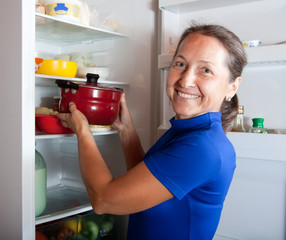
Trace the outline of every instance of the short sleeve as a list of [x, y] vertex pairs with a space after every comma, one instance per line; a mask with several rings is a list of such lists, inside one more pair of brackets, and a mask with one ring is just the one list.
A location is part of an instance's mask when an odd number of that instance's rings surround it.
[[216, 148], [214, 148], [211, 140], [206, 135], [200, 136], [186, 135], [188, 136], [182, 136], [175, 141], [144, 159], [145, 163], [151, 172], [167, 189], [173, 193], [176, 198], [181, 199], [193, 189], [196, 187], [203, 185], [211, 181], [217, 174], [220, 168], [220, 162], [219, 155]]

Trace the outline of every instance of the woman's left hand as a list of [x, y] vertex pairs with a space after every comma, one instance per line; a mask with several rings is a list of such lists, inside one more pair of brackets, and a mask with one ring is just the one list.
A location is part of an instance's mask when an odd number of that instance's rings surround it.
[[90, 132], [89, 124], [84, 114], [79, 111], [76, 106], [75, 103], [71, 102], [70, 101], [69, 106], [70, 113], [58, 113], [57, 116], [59, 118], [62, 120], [62, 125], [71, 129], [75, 132], [76, 135], [78, 135], [87, 131]]

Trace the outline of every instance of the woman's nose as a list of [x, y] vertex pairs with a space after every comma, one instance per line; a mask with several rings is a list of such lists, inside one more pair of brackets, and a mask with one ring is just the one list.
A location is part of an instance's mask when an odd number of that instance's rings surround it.
[[196, 76], [193, 70], [191, 69], [187, 69], [182, 75], [181, 80], [180, 78], [179, 83], [183, 88], [194, 87], [196, 86]]

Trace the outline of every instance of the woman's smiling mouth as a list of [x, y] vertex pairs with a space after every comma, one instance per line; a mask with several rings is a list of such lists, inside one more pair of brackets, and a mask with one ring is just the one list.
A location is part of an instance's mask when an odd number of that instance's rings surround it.
[[183, 93], [179, 91], [177, 91], [178, 95], [183, 98], [189, 99], [193, 99], [198, 98], [201, 96], [191, 94]]

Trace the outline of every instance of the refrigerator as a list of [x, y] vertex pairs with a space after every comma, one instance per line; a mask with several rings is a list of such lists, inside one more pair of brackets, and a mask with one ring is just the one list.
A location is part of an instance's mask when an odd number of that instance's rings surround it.
[[[257, 39], [261, 41], [261, 46], [254, 48], [247, 48], [249, 63], [243, 73], [243, 81], [238, 93], [240, 104], [244, 106], [245, 112], [244, 117], [246, 128], [250, 127], [252, 117], [264, 117], [266, 128], [282, 133], [286, 129], [284, 99], [286, 63], [286, 32], [284, 28], [286, 3], [282, 0], [159, 0], [152, 1], [126, 0], [91, 0], [85, 1], [96, 10], [92, 12], [99, 23], [109, 22], [116, 25], [116, 29], [109, 29], [102, 25], [88, 26], [58, 19], [35, 12], [35, 1], [14, 0], [5, 2], [5, 9], [0, 16], [1, 36], [1, 75], [2, 87], [0, 96], [1, 108], [1, 154], [0, 181], [1, 195], [0, 208], [2, 229], [0, 235], [0, 239], [35, 239], [35, 227], [66, 220], [72, 217], [85, 216], [91, 209], [79, 172], [76, 139], [73, 134], [35, 134], [35, 107], [42, 106], [52, 107], [53, 97], [59, 94], [59, 89], [55, 84], [55, 77], [35, 74], [35, 53], [40, 52], [56, 55], [64, 55], [76, 52], [89, 52], [93, 54], [99, 65], [110, 69], [110, 77], [101, 83], [124, 89], [129, 107], [143, 146], [146, 151], [169, 127], [169, 120], [174, 114], [165, 93], [166, 77], [179, 36], [193, 18], [203, 22], [221, 24], [231, 29], [244, 41]], [[227, 197], [218, 229], [214, 239], [286, 239], [285, 227], [286, 165], [286, 134], [258, 134], [229, 132], [227, 135], [232, 142], [237, 152], [237, 167], [229, 193]], [[125, 172], [124, 159], [116, 131], [93, 134], [107, 164], [115, 177]], [[46, 212], [35, 219], [35, 147], [43, 156], [47, 165], [48, 202]], [[116, 217], [116, 239], [125, 239], [128, 216]], [[72, 81], [85, 81], [77, 78]]]
[[237, 34], [242, 41], [259, 40], [261, 44], [257, 47], [245, 47], [248, 57], [248, 64], [242, 73], [242, 81], [238, 91], [239, 104], [244, 106], [244, 123], [247, 131], [252, 125], [252, 118], [264, 118], [264, 127], [269, 130], [270, 134], [259, 134], [244, 132], [228, 132], [227, 135], [235, 147], [237, 158], [237, 165], [229, 192], [226, 198], [219, 225], [214, 240], [233, 239], [253, 240], [260, 239], [286, 239], [285, 209], [286, 205], [285, 191], [286, 177], [286, 148], [285, 121], [286, 114], [285, 107], [284, 90], [286, 86], [285, 78], [286, 64], [286, 32], [284, 28], [286, 3], [279, 0], [272, 1], [262, 0], [231, 1], [227, 0], [184, 1], [160, 0], [159, 5], [160, 11], [160, 28], [158, 65], [160, 70], [161, 91], [160, 126], [158, 130], [158, 135], [163, 134], [169, 126], [169, 119], [174, 114], [168, 99], [164, 93], [168, 71], [178, 39], [184, 29], [188, 27], [192, 20], [204, 23], [221, 24]]

